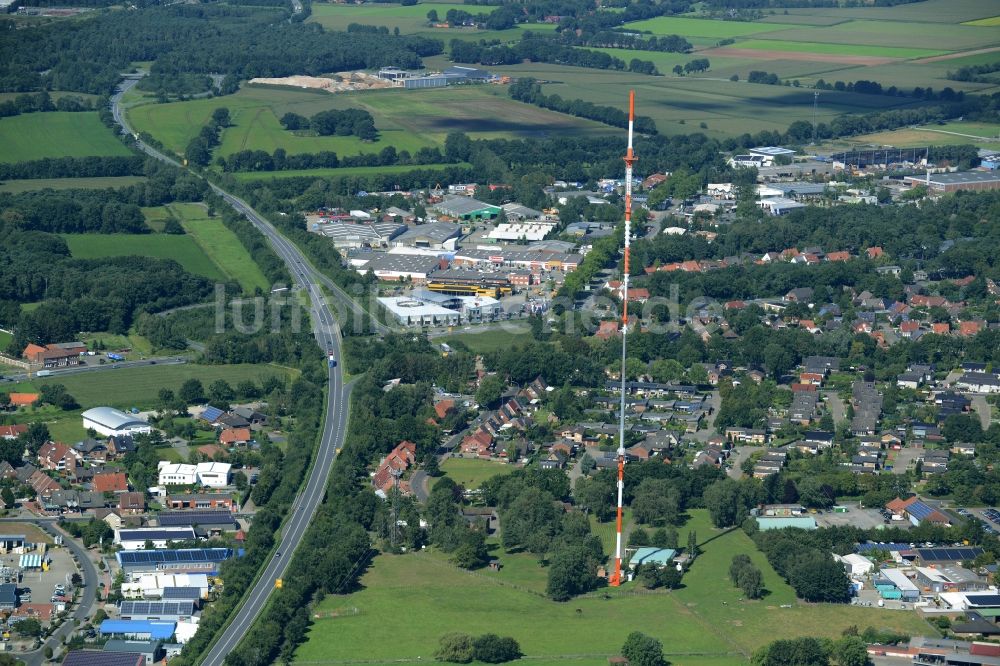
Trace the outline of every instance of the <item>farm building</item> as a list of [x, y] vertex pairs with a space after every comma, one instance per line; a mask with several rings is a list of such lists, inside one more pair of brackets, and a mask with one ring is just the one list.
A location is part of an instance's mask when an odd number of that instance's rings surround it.
[[82, 412], [83, 429], [92, 429], [105, 436], [127, 435], [145, 433], [149, 433], [153, 430], [148, 423], [124, 412], [110, 407], [96, 407]]
[[942, 193], [963, 190], [983, 191], [1000, 189], [1000, 174], [992, 171], [970, 171], [963, 172], [931, 174], [927, 176], [908, 176], [904, 178], [905, 182], [914, 187], [926, 185], [930, 192]]

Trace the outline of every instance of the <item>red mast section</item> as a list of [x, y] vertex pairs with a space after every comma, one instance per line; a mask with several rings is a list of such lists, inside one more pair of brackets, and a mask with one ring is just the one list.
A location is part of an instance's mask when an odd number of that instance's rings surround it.
[[633, 166], [637, 158], [633, 151], [634, 107], [635, 94], [633, 89], [629, 93], [629, 111], [627, 151], [624, 157], [625, 165], [625, 221], [624, 244], [624, 265], [622, 285], [623, 314], [622, 319], [621, 386], [619, 421], [619, 446], [617, 452], [618, 471], [617, 490], [616, 544], [614, 569], [609, 579], [610, 586], [619, 586], [622, 582], [622, 571], [621, 567], [623, 554], [622, 533], [625, 448], [626, 341], [629, 323], [628, 316], [628, 290], [630, 267], [630, 250], [632, 199]]

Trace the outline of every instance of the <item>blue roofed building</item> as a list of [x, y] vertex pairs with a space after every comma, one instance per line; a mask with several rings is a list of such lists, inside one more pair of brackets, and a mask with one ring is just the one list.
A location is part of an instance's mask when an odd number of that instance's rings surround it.
[[811, 530], [817, 529], [816, 519], [811, 516], [757, 516], [756, 519], [759, 530], [764, 531], [777, 529], [792, 528]]
[[670, 566], [677, 553], [676, 550], [668, 548], [646, 547], [639, 547], [629, 561], [629, 567], [634, 569], [643, 564], [653, 564], [661, 567]]
[[173, 636], [176, 628], [176, 622], [134, 620], [105, 619], [100, 626], [100, 632], [102, 636], [121, 636], [129, 639], [146, 641], [151, 640], [167, 640]]

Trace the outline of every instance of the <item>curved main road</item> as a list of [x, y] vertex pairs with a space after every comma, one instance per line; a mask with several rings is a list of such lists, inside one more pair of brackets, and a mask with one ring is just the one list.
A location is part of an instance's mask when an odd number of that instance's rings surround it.
[[[260, 614], [277, 579], [283, 576], [314, 514], [323, 498], [328, 477], [337, 452], [343, 443], [346, 432], [349, 388], [344, 385], [340, 361], [329, 369], [328, 395], [324, 426], [317, 454], [308, 478], [279, 536], [280, 542], [275, 557], [268, 561], [261, 576], [227, 627], [218, 637], [201, 662], [205, 666], [221, 666], [226, 656], [235, 649]], [[320, 347], [341, 360], [341, 338], [338, 323], [319, 285], [327, 286], [342, 306], [355, 315], [363, 315], [363, 310], [341, 290], [312, 266], [298, 249], [244, 201], [212, 185], [213, 190], [238, 212], [246, 216], [268, 239], [276, 253], [285, 263], [295, 283], [307, 291], [312, 307], [315, 338]], [[112, 111], [116, 121], [126, 133], [136, 136], [127, 123], [121, 105], [121, 96], [137, 82], [133, 79], [123, 81], [118, 93], [112, 98]], [[177, 166], [182, 166], [175, 160], [137, 139], [138, 147], [152, 157]]]

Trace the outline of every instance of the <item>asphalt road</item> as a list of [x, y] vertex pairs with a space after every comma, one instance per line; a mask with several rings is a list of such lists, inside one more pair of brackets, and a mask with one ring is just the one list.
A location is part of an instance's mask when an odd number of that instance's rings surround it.
[[[174, 365], [183, 364], [188, 361], [182, 357], [156, 357], [148, 359], [130, 361], [108, 362], [104, 364], [75, 366], [50, 370], [51, 374], [45, 376], [52, 378], [68, 375], [90, 372], [155, 365]], [[13, 375], [8, 375], [7, 379], [14, 381], [21, 381], [29, 378], [27, 372]], [[37, 372], [33, 375], [38, 378]]]
[[[340, 362], [342, 355], [340, 328], [332, 308], [318, 285], [326, 286], [334, 295], [342, 311], [357, 316], [364, 316], [364, 311], [340, 288], [314, 268], [294, 245], [242, 200], [212, 185], [213, 190], [238, 212], [244, 215], [267, 237], [273, 248], [286, 265], [295, 283], [306, 291], [310, 297], [315, 338], [320, 347], [332, 354], [337, 361], [329, 370], [328, 397], [323, 431], [317, 454], [309, 475], [279, 536], [279, 545], [273, 558], [265, 565], [263, 573], [229, 624], [202, 659], [203, 666], [221, 666], [226, 656], [234, 650], [259, 616], [278, 578], [282, 577], [290, 564], [292, 557], [324, 495], [330, 469], [346, 435], [349, 393], [349, 387], [345, 387]], [[135, 134], [126, 123], [120, 102], [122, 94], [136, 84], [134, 80], [126, 80], [112, 99], [114, 117], [126, 133]], [[138, 140], [137, 145], [146, 153], [165, 162], [180, 166], [177, 161]]]
[[[71, 617], [82, 625], [87, 617], [91, 614], [100, 580], [97, 570], [87, 550], [70, 536], [57, 527], [54, 519], [13, 518], [11, 519], [0, 519], [4, 522], [33, 523], [52, 536], [62, 536], [64, 545], [73, 553], [83, 576], [84, 584], [79, 602]], [[37, 650], [14, 655], [28, 666], [40, 666], [44, 661], [44, 647], [49, 646], [57, 653], [64, 640], [76, 628], [73, 621], [70, 619], [64, 622]]]

